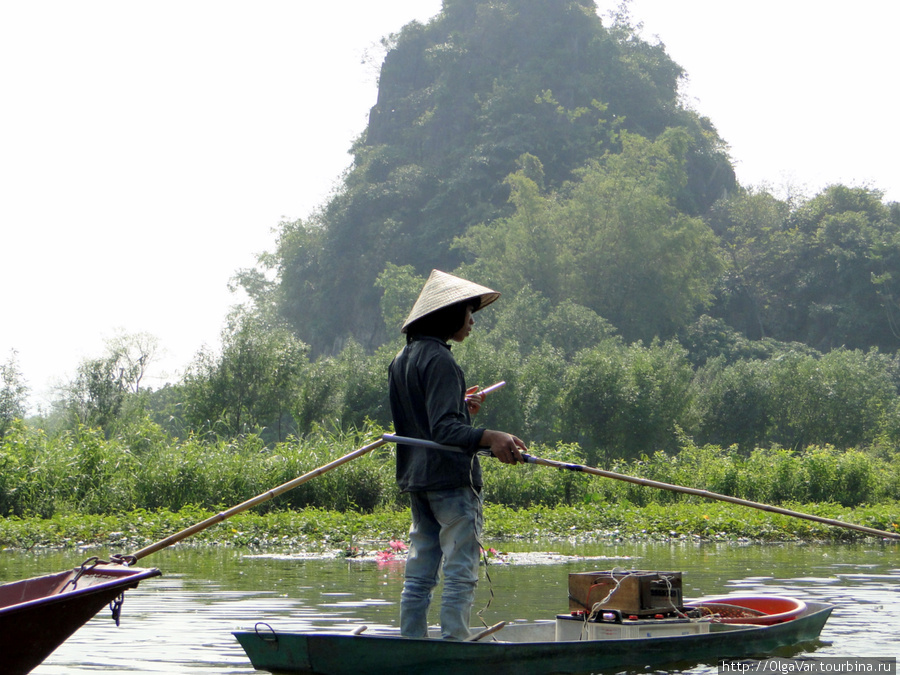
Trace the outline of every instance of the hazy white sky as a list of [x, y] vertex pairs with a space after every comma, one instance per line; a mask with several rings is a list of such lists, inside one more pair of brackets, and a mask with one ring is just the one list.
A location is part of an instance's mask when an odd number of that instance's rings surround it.
[[[414, 19], [426, 21], [440, 10], [440, 0], [345, 0], [341, 2], [192, 0], [110, 1], [0, 1], [0, 363], [14, 350], [37, 405], [47, 401], [52, 383], [70, 378], [83, 358], [101, 355], [105, 340], [119, 332], [155, 334], [165, 352], [155, 369], [151, 387], [176, 377], [204, 344], [215, 346], [232, 297], [226, 288], [229, 278], [275, 244], [273, 230], [282, 219], [304, 217], [324, 201], [348, 164], [350, 143], [364, 129], [375, 98], [379, 39]], [[896, 130], [895, 71], [898, 61], [893, 32], [900, 23], [900, 4], [893, 0], [859, 0], [850, 6], [831, 0], [758, 0], [750, 4], [712, 0], [632, 0], [631, 11], [649, 39], [657, 36], [690, 77], [685, 93], [696, 110], [711, 118], [731, 148], [740, 181], [746, 185], [790, 183], [812, 193], [829, 183], [867, 184], [884, 190], [889, 200], [900, 200], [900, 141]], [[619, 2], [600, 1], [601, 15]]]

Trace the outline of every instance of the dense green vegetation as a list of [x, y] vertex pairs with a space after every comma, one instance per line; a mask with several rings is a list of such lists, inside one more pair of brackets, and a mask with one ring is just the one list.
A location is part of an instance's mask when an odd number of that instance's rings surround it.
[[[318, 433], [301, 442], [293, 440], [267, 448], [255, 434], [230, 442], [191, 438], [174, 445], [149, 421], [133, 436], [106, 440], [100, 432], [84, 428], [52, 437], [17, 423], [0, 446], [2, 468], [0, 546], [63, 545], [80, 542], [142, 545], [202, 520], [215, 511], [234, 506], [330, 462], [379, 437], [380, 428], [348, 435]], [[560, 535], [573, 528], [582, 532], [729, 537], [779, 538], [814, 537], [845, 539], [861, 535], [690, 496], [585, 474], [531, 465], [510, 467], [485, 459], [485, 499], [492, 507], [506, 509], [503, 518], [490, 525], [492, 536]], [[808, 504], [803, 510], [891, 531], [897, 530], [900, 478], [892, 468], [896, 460], [857, 451], [839, 452], [829, 447], [812, 447], [801, 453], [779, 450], [756, 451], [745, 457], [733, 449], [695, 445], [686, 440], [677, 456], [661, 453], [611, 467], [621, 473], [772, 504]], [[294, 546], [306, 538], [342, 541], [354, 535], [353, 521], [370, 536], [402, 536], [408, 526], [408, 512], [394, 482], [393, 450], [382, 447], [317, 477], [237, 518], [234, 524], [201, 537], [257, 545], [288, 538]], [[535, 446], [535, 455], [572, 463], [584, 460], [578, 445]]]
[[395, 316], [385, 325], [377, 310], [384, 287], [376, 280], [393, 266], [411, 265], [417, 278], [434, 268], [466, 271], [510, 297], [528, 288], [556, 305], [567, 300], [589, 308], [614, 325], [626, 341], [673, 338], [705, 312], [722, 320], [748, 338], [801, 342], [822, 351], [840, 347], [895, 351], [900, 343], [900, 208], [870, 189], [832, 186], [813, 198], [795, 194], [783, 199], [736, 184], [726, 144], [709, 120], [683, 105], [677, 90], [684, 73], [659, 44], [648, 43], [630, 23], [626, 7], [604, 24], [591, 0], [517, 0], [513, 2], [447, 0], [441, 13], [426, 25], [412, 23], [390, 39], [369, 124], [352, 149], [354, 162], [339, 192], [306, 220], [283, 223], [277, 248], [239, 278], [261, 309], [274, 310], [316, 354], [335, 353], [349, 338], [371, 351], [396, 334]]
[[[824, 354], [799, 344], [747, 340], [721, 322], [705, 316], [678, 340], [627, 343], [596, 313], [568, 301], [555, 307], [535, 294], [524, 294], [479, 314], [476, 333], [454, 349], [471, 383], [485, 386], [504, 379], [508, 386], [489, 398], [476, 421], [483, 426], [513, 430], [530, 444], [578, 443], [588, 463], [605, 465], [617, 459], [631, 460], [660, 451], [678, 453], [683, 435], [702, 445], [732, 446], [745, 456], [756, 448], [781, 447], [797, 452], [814, 445], [891, 454], [900, 440], [900, 359], [876, 350], [833, 350]], [[311, 357], [288, 330], [262, 331], [239, 321], [235, 332], [223, 334], [224, 351], [201, 354], [182, 382], [156, 391], [124, 389], [116, 367], [89, 371], [100, 397], [81, 389], [71, 389], [51, 416], [29, 422], [53, 437], [62, 431], [79, 435], [85, 428], [102, 430], [101, 437], [125, 439], [139, 449], [147, 422], [173, 446], [197, 438], [218, 440], [223, 446], [250, 433], [267, 447], [293, 436], [305, 438], [319, 429], [359, 429], [369, 421], [384, 427], [391, 425], [386, 393], [386, 368], [400, 341], [369, 354], [352, 342], [334, 357]], [[82, 366], [111, 362], [108, 356]]]
[[[378, 312], [379, 293], [375, 281], [387, 265], [413, 265], [418, 276], [436, 268], [451, 271], [471, 258], [453, 242], [473, 227], [507, 217], [514, 211], [506, 178], [522, 168], [548, 193], [567, 192], [582, 170], [600, 161], [618, 171], [618, 155], [637, 145], [641, 163], [655, 173], [630, 205], [636, 209], [617, 225], [639, 224], [642, 230], [655, 233], [675, 210], [685, 214], [675, 225], [685, 232], [675, 238], [712, 237], [690, 219], [707, 211], [717, 199], [735, 188], [734, 174], [724, 144], [709, 121], [680, 104], [677, 87], [684, 72], [662, 49], [639, 38], [624, 14], [605, 27], [592, 0], [517, 0], [513, 2], [446, 0], [441, 13], [426, 25], [413, 22], [386, 41], [388, 51], [381, 69], [377, 104], [371, 110], [368, 127], [352, 148], [353, 164], [340, 190], [321, 210], [306, 220], [284, 223], [276, 251], [262, 258], [260, 270], [244, 274], [244, 284], [260, 305], [273, 306], [315, 353], [332, 352], [336, 341], [352, 338], [370, 350], [394, 334], [395, 326], [384, 327]], [[605, 293], [596, 266], [572, 271], [568, 297], [584, 305], [581, 295]], [[608, 185], [611, 199], [626, 194], [631, 185]], [[660, 147], [641, 155], [644, 145], [663, 138]], [[275, 281], [266, 283], [266, 269], [277, 272]], [[516, 287], [502, 285], [497, 289], [510, 294]], [[713, 272], [704, 287], [716, 280]]]
[[[12, 354], [0, 368], [0, 516], [59, 519], [66, 514], [174, 513], [232, 505], [325, 463], [335, 453], [364, 443], [366, 432], [388, 427], [386, 367], [401, 344], [398, 328], [432, 267], [461, 274], [503, 292], [502, 300], [476, 316], [476, 333], [453, 350], [472, 384], [509, 383], [486, 402], [477, 423], [514, 432], [542, 454], [765, 502], [828, 503], [821, 508], [880, 508], [880, 528], [893, 528], [900, 443], [900, 208], [869, 188], [833, 184], [815, 195], [776, 196], [771, 190], [737, 185], [727, 148], [710, 121], [683, 105], [677, 90], [684, 73], [659, 44], [647, 43], [630, 24], [626, 9], [604, 24], [591, 0], [444, 0], [442, 12], [426, 25], [412, 23], [390, 39], [368, 127], [352, 147], [354, 162], [339, 190], [308, 219], [281, 223], [276, 248], [234, 279], [251, 300], [228, 317], [218, 348], [200, 351], [179, 380], [153, 392], [143, 383], [159, 346], [150, 335], [119, 335], [102, 355], [84, 361], [51, 408], [23, 423], [28, 388]], [[660, 504], [704, 508], [663, 493], [529, 467], [487, 466], [487, 501], [529, 514], [551, 508], [597, 514], [631, 513], [630, 531]], [[261, 510], [274, 519], [290, 509], [393, 514], [399, 504], [390, 452], [379, 451], [275, 501]]]

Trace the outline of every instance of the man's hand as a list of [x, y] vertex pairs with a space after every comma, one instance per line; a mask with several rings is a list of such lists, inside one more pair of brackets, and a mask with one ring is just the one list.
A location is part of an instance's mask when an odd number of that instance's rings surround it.
[[485, 430], [480, 445], [489, 447], [493, 455], [503, 463], [511, 464], [524, 463], [525, 461], [522, 455], [522, 451], [527, 451], [527, 448], [522, 440], [512, 435], [505, 432], [490, 430]]
[[486, 395], [482, 392], [477, 394], [479, 387], [476, 385], [467, 389], [465, 393], [465, 401], [470, 414], [473, 416], [478, 413]]

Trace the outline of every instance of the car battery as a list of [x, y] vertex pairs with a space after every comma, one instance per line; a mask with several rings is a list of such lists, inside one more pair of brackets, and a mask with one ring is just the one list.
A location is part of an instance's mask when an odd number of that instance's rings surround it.
[[709, 622], [692, 621], [688, 619], [660, 619], [624, 620], [620, 622], [586, 621], [584, 616], [576, 615], [557, 615], [556, 620], [556, 641], [605, 640], [648, 638], [702, 634], [709, 632]]

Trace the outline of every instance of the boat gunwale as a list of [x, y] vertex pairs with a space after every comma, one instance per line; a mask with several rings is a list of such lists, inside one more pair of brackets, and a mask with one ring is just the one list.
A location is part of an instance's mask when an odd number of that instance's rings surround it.
[[[105, 580], [69, 590], [62, 589], [27, 600], [10, 604], [0, 605], [0, 618], [39, 606], [46, 606], [69, 601], [99, 593], [105, 593], [120, 587], [124, 590], [135, 588], [143, 580], [161, 575], [159, 568], [131, 568], [117, 565], [97, 566], [86, 571], [84, 576], [110, 576]], [[62, 580], [79, 570], [75, 569], [6, 583], [0, 586], [10, 588], [19, 585], [24, 586], [29, 583], [35, 583], [56, 577]]]

